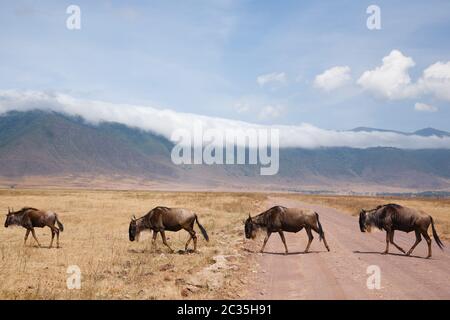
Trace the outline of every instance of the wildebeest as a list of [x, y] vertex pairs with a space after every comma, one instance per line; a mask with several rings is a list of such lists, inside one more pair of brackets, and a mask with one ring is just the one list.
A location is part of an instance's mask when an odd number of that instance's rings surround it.
[[[433, 218], [429, 215], [422, 211], [406, 207], [396, 204], [385, 204], [370, 210], [361, 209], [359, 217], [359, 224], [361, 232], [370, 231], [372, 227], [387, 231], [386, 232], [386, 248], [383, 254], [387, 254], [389, 251], [389, 243], [393, 244], [398, 249], [407, 255], [411, 254], [415, 248], [421, 241], [421, 235], [424, 237], [428, 245], [428, 254], [427, 258], [430, 258], [432, 254], [431, 245], [431, 240], [428, 234], [428, 229], [431, 223], [433, 236], [440, 249], [442, 249], [443, 245], [435, 229]], [[415, 231], [416, 241], [408, 252], [406, 252], [394, 242], [394, 234], [395, 230], [407, 232]]]
[[[8, 212], [5, 223], [5, 227], [16, 225], [24, 227], [26, 230], [24, 241], [24, 246], [31, 231], [33, 237], [36, 241], [39, 247], [41, 246], [35, 234], [34, 228], [39, 227], [37, 228], [50, 227], [52, 234], [51, 242], [49, 247], [52, 248], [55, 233], [57, 237], [57, 246], [59, 249], [59, 233], [64, 231], [64, 227], [56, 213], [49, 211], [43, 211], [33, 208], [25, 207], [20, 210], [15, 212], [8, 208]], [[59, 226], [55, 228], [55, 222]]]
[[314, 237], [313, 236], [311, 230], [313, 230], [319, 234], [319, 239], [323, 241], [327, 250], [330, 251], [329, 247], [326, 241], [323, 229], [319, 219], [318, 213], [308, 210], [296, 208], [288, 208], [281, 206], [274, 206], [268, 210], [254, 217], [249, 216], [245, 222], [245, 237], [254, 239], [256, 235], [256, 230], [261, 228], [266, 230], [266, 235], [260, 252], [263, 252], [266, 244], [269, 238], [273, 232], [278, 232], [285, 248], [285, 252], [287, 255], [288, 251], [283, 231], [296, 233], [304, 228], [306, 230], [309, 240], [304, 252], [307, 253]]
[[194, 223], [196, 222], [204, 238], [209, 241], [208, 233], [200, 223], [196, 214], [188, 210], [179, 208], [171, 208], [159, 206], [149, 211], [146, 215], [138, 219], [133, 216], [129, 226], [129, 240], [132, 241], [139, 239], [139, 234], [144, 230], [149, 229], [153, 231], [152, 246], [154, 246], [158, 232], [161, 233], [163, 243], [173, 252], [172, 248], [168, 244], [166, 240], [165, 231], [178, 231], [182, 229], [186, 230], [190, 236], [185, 246], [185, 251], [187, 251], [190, 241], [193, 240], [194, 246], [194, 253], [197, 248], [197, 240], [196, 233], [194, 230]]

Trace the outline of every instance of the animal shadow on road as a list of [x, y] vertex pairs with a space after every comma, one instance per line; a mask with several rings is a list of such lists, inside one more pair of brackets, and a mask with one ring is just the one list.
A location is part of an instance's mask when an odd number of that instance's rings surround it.
[[[325, 251], [310, 251], [305, 253], [304, 251], [300, 251], [292, 252], [287, 253], [287, 254], [283, 252], [277, 252], [265, 251], [261, 253], [263, 254], [278, 255], [284, 256], [285, 254], [286, 256], [291, 255], [301, 255], [306, 254], [304, 255], [313, 254], [317, 254], [323, 252], [327, 252]], [[259, 251], [255, 253], [260, 253]]]
[[379, 255], [384, 256], [382, 255], [396, 256], [408, 258], [415, 258], [427, 260], [431, 260], [433, 258], [428, 258], [415, 255], [410, 255], [408, 256], [404, 254], [400, 253], [391, 253], [385, 254], [381, 252], [373, 251], [361, 251], [355, 250], [357, 251], [353, 251], [353, 253], [358, 254], [372, 254]]
[[195, 254], [199, 253], [191, 249], [188, 249], [188, 251], [180, 250], [172, 252], [166, 251], [159, 249], [153, 250], [155, 249], [145, 249], [141, 250], [133, 249], [129, 249], [128, 252], [138, 254], [177, 254], [182, 255], [191, 254]]
[[[295, 255], [308, 254], [312, 253], [313, 254], [324, 253], [328, 251], [316, 251], [312, 250], [306, 253], [303, 251], [290, 252], [287, 254], [281, 251], [279, 252], [268, 251], [264, 251], [263, 254], [275, 255], [279, 255], [284, 256], [284, 255], [288, 256], [289, 255]], [[251, 253], [262, 253], [258, 250], [252, 250], [247, 248], [243, 248], [244, 251]]]

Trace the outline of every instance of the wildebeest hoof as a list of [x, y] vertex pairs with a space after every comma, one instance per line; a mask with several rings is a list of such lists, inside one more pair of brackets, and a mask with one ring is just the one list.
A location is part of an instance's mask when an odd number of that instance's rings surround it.
[[384, 255], [389, 254], [387, 253], [389, 252], [385, 251], [380, 254]]

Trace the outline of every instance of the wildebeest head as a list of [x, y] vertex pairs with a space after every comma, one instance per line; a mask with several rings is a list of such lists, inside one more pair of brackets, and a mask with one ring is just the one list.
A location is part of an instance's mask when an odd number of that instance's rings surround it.
[[252, 220], [251, 216], [249, 215], [245, 222], [245, 237], [248, 239], [254, 239], [256, 236], [256, 229]]
[[134, 241], [137, 233], [137, 225], [135, 216], [134, 215], [131, 219], [131, 221], [129, 227], [129, 239], [130, 241]]
[[367, 227], [366, 224], [367, 212], [363, 209], [361, 209], [359, 216], [359, 224], [361, 232], [366, 232]]
[[8, 207], [8, 214], [6, 216], [5, 224], [5, 228], [6, 228], [10, 225], [14, 224], [14, 218], [13, 213], [15, 212]]

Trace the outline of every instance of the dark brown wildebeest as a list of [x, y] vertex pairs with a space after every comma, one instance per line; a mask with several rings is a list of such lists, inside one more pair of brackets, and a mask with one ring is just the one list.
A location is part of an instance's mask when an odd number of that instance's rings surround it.
[[196, 233], [194, 230], [194, 223], [196, 222], [204, 238], [209, 242], [209, 238], [207, 233], [203, 226], [199, 223], [197, 215], [195, 213], [185, 209], [175, 208], [170, 208], [158, 206], [151, 210], [144, 216], [138, 219], [133, 216], [129, 226], [129, 240], [131, 241], [138, 240], [140, 232], [144, 230], [149, 229], [153, 231], [152, 246], [155, 246], [155, 243], [158, 232], [160, 233], [164, 244], [173, 252], [172, 248], [168, 245], [166, 240], [165, 231], [178, 231], [182, 229], [186, 230], [190, 236], [185, 246], [185, 251], [187, 251], [190, 241], [193, 240], [194, 246], [194, 253], [197, 248], [197, 240]]
[[[24, 246], [31, 231], [33, 237], [36, 241], [39, 247], [41, 246], [35, 234], [34, 228], [39, 227], [37, 228], [49, 227], [52, 233], [52, 237], [51, 242], [49, 247], [52, 248], [55, 233], [57, 237], [57, 246], [59, 249], [59, 233], [64, 231], [64, 226], [60, 221], [56, 213], [49, 211], [43, 211], [33, 208], [25, 207], [20, 210], [15, 212], [8, 208], [8, 212], [5, 223], [5, 227], [16, 225], [24, 227], [26, 230], [24, 241]], [[55, 222], [59, 226], [55, 228]]]
[[278, 232], [285, 248], [285, 252], [287, 255], [288, 251], [283, 231], [296, 233], [300, 231], [305, 227], [309, 240], [304, 252], [307, 253], [314, 237], [313, 236], [311, 230], [313, 230], [319, 234], [319, 239], [324, 241], [324, 245], [329, 252], [330, 250], [326, 241], [323, 229], [319, 219], [319, 215], [315, 212], [308, 210], [296, 208], [288, 208], [281, 206], [274, 206], [268, 210], [254, 217], [249, 216], [245, 222], [245, 237], [254, 239], [256, 236], [256, 230], [261, 228], [266, 230], [266, 235], [260, 252], [263, 252], [266, 244], [269, 238], [273, 232]]
[[[359, 224], [361, 232], [370, 231], [374, 227], [386, 231], [386, 248], [383, 254], [387, 254], [389, 251], [389, 243], [393, 244], [398, 249], [407, 255], [411, 254], [415, 248], [421, 241], [421, 235], [424, 237], [428, 245], [428, 254], [427, 258], [430, 258], [432, 254], [431, 247], [431, 240], [428, 234], [428, 229], [431, 223], [433, 236], [440, 249], [442, 249], [443, 245], [435, 229], [433, 218], [429, 215], [422, 211], [401, 206], [397, 204], [384, 204], [386, 205], [381, 205], [371, 210], [366, 210], [362, 209], [359, 216]], [[408, 252], [406, 252], [394, 242], [394, 234], [395, 230], [407, 232], [415, 231], [416, 241]]]

